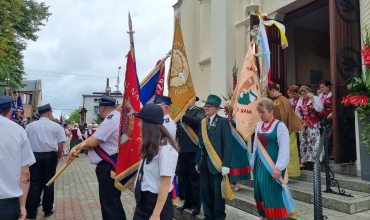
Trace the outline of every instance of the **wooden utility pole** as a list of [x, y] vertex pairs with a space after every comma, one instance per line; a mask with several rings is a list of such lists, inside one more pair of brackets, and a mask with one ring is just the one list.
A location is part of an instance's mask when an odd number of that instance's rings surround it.
[[36, 111], [36, 95], [37, 81], [35, 81], [35, 84], [34, 89], [32, 94], [31, 109], [30, 114], [30, 118], [31, 120]]

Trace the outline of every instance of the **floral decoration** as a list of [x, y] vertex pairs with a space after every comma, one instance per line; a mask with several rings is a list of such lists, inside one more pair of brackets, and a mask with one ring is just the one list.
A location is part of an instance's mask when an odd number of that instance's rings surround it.
[[348, 86], [347, 86], [349, 95], [342, 97], [342, 102], [344, 106], [348, 106], [352, 105], [355, 106], [359, 119], [362, 123], [364, 125], [364, 129], [361, 135], [362, 137], [362, 141], [367, 147], [370, 154], [370, 105], [369, 101], [370, 93], [370, 31], [368, 25], [364, 29], [363, 42], [363, 46], [361, 50], [361, 55], [363, 59], [363, 70], [361, 76], [355, 76], [351, 78]]

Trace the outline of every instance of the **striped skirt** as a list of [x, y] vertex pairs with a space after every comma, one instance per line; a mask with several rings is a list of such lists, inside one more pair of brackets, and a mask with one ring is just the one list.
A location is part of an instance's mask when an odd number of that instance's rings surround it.
[[[253, 173], [254, 175], [254, 196], [258, 211], [259, 215], [263, 217], [268, 219], [285, 220], [289, 220], [289, 215], [285, 207], [282, 196], [282, 187], [274, 180], [273, 180], [271, 175], [265, 167], [261, 161], [257, 151], [255, 160]], [[282, 172], [282, 176], [284, 176], [285, 170]]]

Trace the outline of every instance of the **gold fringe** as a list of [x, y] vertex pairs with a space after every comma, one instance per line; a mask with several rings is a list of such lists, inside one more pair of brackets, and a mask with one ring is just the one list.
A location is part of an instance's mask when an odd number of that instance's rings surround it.
[[118, 181], [120, 181], [133, 173], [138, 170], [140, 163], [140, 161], [136, 163], [130, 167], [120, 174], [115, 176], [115, 179]]
[[123, 185], [117, 180], [115, 180], [115, 184], [114, 182], [115, 187], [121, 191], [124, 191], [128, 189], [134, 182], [136, 178], [137, 174], [136, 174], [124, 185]]
[[177, 205], [180, 201], [180, 199], [178, 198], [174, 199], [176, 200], [172, 199], [172, 201], [173, 205]]
[[293, 211], [294, 212], [289, 213], [289, 217], [294, 217], [298, 215], [298, 210], [297, 209]]

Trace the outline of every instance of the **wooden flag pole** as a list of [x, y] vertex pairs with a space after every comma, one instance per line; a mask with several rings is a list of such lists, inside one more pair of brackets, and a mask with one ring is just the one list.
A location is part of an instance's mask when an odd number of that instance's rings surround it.
[[154, 68], [140, 83], [140, 86], [144, 85], [152, 76], [157, 70], [161, 68], [162, 64], [164, 64], [164, 63], [167, 59], [167, 58], [171, 56], [172, 48], [166, 55]]
[[[69, 165], [74, 159], [73, 157], [73, 159], [69, 158], [68, 160], [62, 167], [49, 181], [49, 182], [45, 185], [49, 187], [59, 176]], [[78, 150], [76, 152], [76, 156], [82, 151]]]

